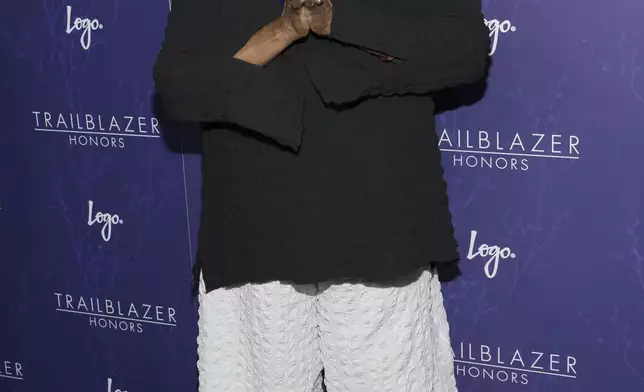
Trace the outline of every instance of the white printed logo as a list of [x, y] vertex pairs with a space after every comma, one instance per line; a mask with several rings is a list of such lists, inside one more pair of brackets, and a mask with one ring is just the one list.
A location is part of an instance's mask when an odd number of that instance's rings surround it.
[[150, 117], [119, 115], [108, 115], [93, 113], [62, 113], [43, 111], [32, 111], [35, 120], [34, 131], [63, 134], [67, 134], [70, 145], [86, 147], [119, 148], [125, 148], [125, 139], [130, 138], [159, 139], [161, 134], [160, 125], [158, 119]]
[[24, 378], [22, 371], [22, 366], [19, 362], [11, 361], [0, 361], [0, 379], [7, 379], [18, 380], [22, 381]]
[[113, 381], [112, 378], [108, 378], [107, 381], [107, 392], [128, 392], [127, 390], [115, 389], [113, 391], [112, 386]]
[[64, 313], [88, 316], [88, 323], [90, 327], [143, 334], [145, 325], [157, 325], [169, 327], [177, 327], [176, 309], [168, 306], [133, 302], [102, 297], [95, 297], [83, 295], [76, 295], [63, 292], [54, 293], [56, 300], [56, 311]]
[[489, 20], [485, 19], [485, 23], [490, 31], [489, 35], [491, 38], [492, 43], [491, 48], [489, 55], [491, 56], [494, 55], [497, 49], [499, 37], [502, 34], [506, 34], [510, 32], [516, 32], [516, 27], [508, 20], [500, 21], [496, 19]]
[[66, 8], [67, 11], [66, 32], [68, 35], [76, 31], [82, 31], [81, 37], [80, 41], [82, 46], [87, 51], [91, 45], [91, 41], [92, 31], [101, 30], [103, 29], [103, 25], [96, 19], [82, 18], [78, 17], [74, 19], [72, 24], [72, 7], [68, 5]]
[[483, 130], [455, 129], [448, 130], [446, 127], [442, 132], [438, 143], [441, 151], [453, 153], [453, 166], [460, 167], [520, 171], [528, 171], [530, 159], [580, 160], [580, 137], [575, 135], [536, 133], [526, 134]]
[[489, 257], [485, 265], [485, 272], [487, 277], [491, 279], [495, 277], [497, 273], [500, 260], [505, 260], [509, 258], [515, 259], [516, 256], [509, 247], [504, 247], [502, 248], [496, 245], [492, 246], [486, 244], [482, 244], [476, 248], [476, 252], [474, 254], [477, 231], [472, 230], [471, 233], [467, 259], [471, 260], [478, 256], [483, 257]]
[[528, 385], [533, 375], [573, 379], [577, 379], [577, 358], [572, 355], [567, 355], [556, 352], [548, 352], [541, 350], [530, 350], [525, 348], [510, 350], [504, 347], [490, 345], [461, 342], [459, 348], [455, 354], [455, 372], [457, 377], [467, 377], [480, 380], [491, 380], [503, 383], [522, 385]]
[[93, 212], [93, 201], [91, 200], [87, 203], [89, 204], [88, 215], [88, 219], [87, 223], [90, 227], [97, 223], [103, 224], [101, 231], [101, 235], [105, 242], [110, 241], [112, 232], [112, 225], [116, 225], [123, 224], [123, 220], [116, 214], [97, 212], [95, 215]]

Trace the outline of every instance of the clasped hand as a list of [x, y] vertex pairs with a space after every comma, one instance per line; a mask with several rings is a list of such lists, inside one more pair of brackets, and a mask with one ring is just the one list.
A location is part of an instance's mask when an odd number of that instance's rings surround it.
[[296, 39], [302, 38], [306, 36], [311, 32], [317, 35], [326, 36], [330, 34], [333, 11], [333, 6], [331, 0], [286, 0], [284, 6], [282, 17], [282, 21], [286, 32]]
[[257, 65], [266, 65], [280, 53], [294, 42], [306, 36], [311, 32], [317, 35], [326, 36], [330, 34], [333, 11], [331, 0], [286, 0], [281, 16], [259, 30], [246, 43], [233, 57], [246, 62]]

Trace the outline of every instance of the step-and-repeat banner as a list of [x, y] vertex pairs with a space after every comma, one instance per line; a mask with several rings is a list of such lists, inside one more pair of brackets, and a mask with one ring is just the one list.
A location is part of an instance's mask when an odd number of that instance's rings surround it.
[[[197, 129], [181, 130], [156, 115], [151, 69], [160, 46], [170, 4], [166, 1], [23, 0], [4, 3], [0, 31], [0, 262], [0, 391], [115, 392], [194, 391], [196, 387], [196, 317], [190, 270], [195, 255], [200, 199], [199, 137]], [[484, 7], [492, 41], [492, 67], [485, 98], [474, 105], [443, 113], [437, 120], [465, 276], [444, 286], [451, 327], [460, 392], [526, 391], [567, 392], [644, 391], [644, 4], [640, 0], [484, 1]]]

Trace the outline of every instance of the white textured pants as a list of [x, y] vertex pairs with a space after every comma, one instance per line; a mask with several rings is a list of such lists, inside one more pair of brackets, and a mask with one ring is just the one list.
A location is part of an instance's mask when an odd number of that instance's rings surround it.
[[328, 392], [456, 392], [452, 352], [449, 339], [449, 331], [439, 280], [431, 271], [423, 271], [421, 275], [399, 285], [382, 287], [353, 283], [328, 283], [308, 285], [296, 285], [274, 282], [218, 289], [206, 294], [202, 279], [200, 283], [198, 352], [199, 392], [322, 392], [322, 369], [324, 369], [324, 382]]

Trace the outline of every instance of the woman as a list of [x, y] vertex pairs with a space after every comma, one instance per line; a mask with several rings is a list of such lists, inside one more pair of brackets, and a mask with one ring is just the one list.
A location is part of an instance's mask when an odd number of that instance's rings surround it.
[[211, 129], [203, 133], [202, 221], [199, 236], [200, 301], [198, 346], [200, 391], [289, 392], [321, 391], [323, 381], [329, 392], [374, 392], [379, 391], [456, 392], [448, 328], [438, 277], [448, 280], [458, 276], [457, 253], [433, 120], [432, 92], [482, 78], [487, 64], [488, 36], [478, 0], [304, 0], [287, 0], [283, 8], [276, 0], [181, 0], [174, 3], [154, 73], [158, 92], [169, 115], [178, 121], [208, 123]]

